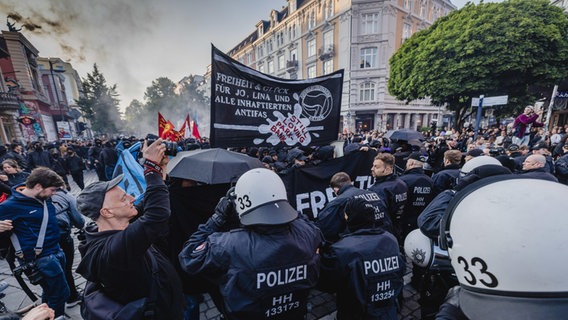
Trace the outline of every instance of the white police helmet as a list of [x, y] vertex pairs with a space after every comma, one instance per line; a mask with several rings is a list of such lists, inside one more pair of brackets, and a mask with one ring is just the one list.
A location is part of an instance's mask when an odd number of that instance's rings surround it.
[[277, 174], [270, 170], [262, 168], [255, 168], [244, 173], [238, 180], [235, 187], [235, 205], [240, 221], [244, 225], [274, 225], [287, 223], [297, 218], [298, 214], [296, 210], [292, 208], [287, 199], [286, 189], [282, 180]]
[[568, 316], [568, 278], [566, 274], [566, 258], [568, 254], [568, 215], [558, 207], [568, 196], [568, 186], [546, 180], [517, 177], [494, 176], [478, 181], [459, 191], [449, 205], [441, 225], [440, 246], [448, 248], [452, 264], [461, 287], [459, 298], [461, 308], [469, 319], [560, 319]]
[[439, 248], [432, 239], [424, 235], [419, 229], [415, 229], [408, 234], [404, 242], [404, 250], [407, 257], [411, 259], [413, 263], [421, 267], [426, 267], [432, 270], [444, 270], [451, 271], [452, 269], [448, 255], [448, 252]]
[[476, 168], [485, 165], [497, 165], [501, 166], [502, 165], [496, 158], [489, 156], [480, 156], [472, 159], [466, 162], [460, 170], [460, 177], [464, 176]]
[[419, 229], [415, 229], [409, 233], [406, 237], [404, 241], [404, 250], [407, 257], [411, 259], [413, 263], [421, 267], [428, 267], [432, 259], [433, 253], [432, 246], [432, 240], [423, 234]]

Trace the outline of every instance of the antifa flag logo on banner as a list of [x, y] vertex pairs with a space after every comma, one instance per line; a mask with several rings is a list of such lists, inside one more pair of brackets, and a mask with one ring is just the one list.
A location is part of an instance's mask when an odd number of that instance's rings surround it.
[[294, 80], [282, 79], [263, 74], [236, 61], [212, 46], [211, 121], [211, 146], [218, 147], [269, 146], [324, 145], [336, 140], [338, 131], [343, 81], [343, 69], [321, 77], [303, 80]]

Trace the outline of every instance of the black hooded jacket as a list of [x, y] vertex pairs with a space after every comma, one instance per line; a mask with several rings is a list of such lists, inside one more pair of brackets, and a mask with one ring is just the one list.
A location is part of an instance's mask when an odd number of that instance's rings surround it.
[[143, 206], [143, 215], [123, 230], [113, 230], [99, 232], [96, 224], [89, 225], [86, 229], [86, 244], [79, 246], [82, 259], [76, 271], [90, 282], [101, 283], [104, 287], [104, 293], [112, 299], [124, 304], [150, 295], [151, 286], [153, 281], [151, 260], [147, 255], [153, 255], [158, 265], [158, 270], [156, 277], [159, 287], [156, 305], [157, 319], [181, 319], [183, 310], [183, 296], [179, 278], [173, 266], [164, 255], [154, 248], [153, 244], [167, 233], [170, 210], [167, 189], [160, 175], [151, 173], [145, 176], [147, 185]]

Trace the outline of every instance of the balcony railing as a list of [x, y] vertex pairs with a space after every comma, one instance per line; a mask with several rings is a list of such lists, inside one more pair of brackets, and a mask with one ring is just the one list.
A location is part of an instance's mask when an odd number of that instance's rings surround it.
[[329, 45], [319, 49], [318, 53], [319, 59], [323, 61], [332, 58], [334, 55], [334, 47], [333, 45]]
[[298, 65], [298, 61], [296, 60], [290, 60], [286, 62], [286, 68], [288, 73], [292, 73], [296, 71], [297, 71]]
[[17, 95], [11, 93], [1, 92], [0, 93], [0, 111], [8, 110], [11, 111], [15, 111], [19, 110], [20, 105], [19, 102]]

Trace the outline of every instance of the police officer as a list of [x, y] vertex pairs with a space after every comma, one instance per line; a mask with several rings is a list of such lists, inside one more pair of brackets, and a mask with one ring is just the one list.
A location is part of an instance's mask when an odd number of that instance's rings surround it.
[[456, 180], [459, 174], [459, 170], [462, 160], [462, 155], [461, 151], [457, 150], [448, 150], [444, 153], [443, 164], [443, 168], [432, 176], [432, 178], [434, 185], [434, 197], [443, 191], [451, 189], [455, 186]]
[[525, 159], [523, 163], [523, 170], [520, 174], [526, 177], [532, 177], [530, 178], [549, 180], [554, 182], [558, 182], [558, 179], [552, 174], [546, 170], [547, 159], [544, 155], [538, 154], [532, 154]]
[[[557, 210], [557, 205], [565, 200], [568, 187], [558, 183], [539, 179], [523, 178], [522, 174], [487, 178], [470, 185], [455, 197], [444, 218], [440, 235], [442, 248], [447, 248], [460, 286], [450, 292], [436, 319], [481, 319], [485, 320], [508, 319], [565, 319], [568, 312], [568, 283], [565, 266], [568, 249], [565, 245], [568, 241], [567, 215], [561, 210]], [[531, 201], [526, 199], [545, 199], [545, 201]], [[535, 211], [540, 214], [535, 220]]]
[[345, 208], [345, 215], [348, 231], [339, 241], [327, 247], [322, 250], [322, 262], [320, 284], [321, 289], [337, 293], [337, 320], [378, 319], [398, 319], [397, 314], [396, 299], [402, 289], [405, 263], [400, 253], [398, 243], [395, 237], [390, 233], [381, 228], [375, 228], [375, 211], [372, 205], [362, 198], [351, 198]]
[[375, 213], [375, 224], [392, 233], [392, 224], [389, 217], [386, 214], [386, 206], [383, 200], [374, 192], [357, 188], [353, 184], [348, 174], [344, 172], [338, 172], [330, 179], [330, 185], [337, 197], [328, 203], [316, 218], [316, 223], [323, 233], [325, 237], [326, 241], [333, 242], [339, 240], [341, 234], [345, 232], [346, 226], [346, 222], [344, 217], [345, 207], [347, 203], [350, 199], [357, 198], [363, 199], [373, 206]]
[[384, 200], [387, 206], [387, 213], [393, 224], [394, 233], [401, 244], [402, 242], [402, 231], [400, 218], [407, 200], [407, 185], [399, 178], [394, 173], [394, 169], [395, 159], [393, 155], [388, 153], [378, 153], [375, 157], [371, 171], [372, 175], [375, 179], [375, 183], [368, 189], [378, 194], [380, 198]]
[[406, 183], [408, 190], [408, 196], [406, 205], [404, 207], [401, 219], [402, 233], [401, 239], [404, 239], [409, 232], [417, 228], [417, 219], [419, 215], [432, 200], [434, 196], [433, 191], [433, 180], [425, 174], [423, 168], [425, 157], [419, 152], [412, 152], [407, 159], [405, 173], [399, 178]]
[[[217, 206], [214, 213], [205, 224], [200, 225], [199, 230], [192, 235], [179, 255], [180, 264], [183, 270], [193, 275], [201, 275], [216, 281], [222, 297], [221, 313], [229, 319], [303, 319], [307, 310], [307, 298], [309, 289], [316, 285], [319, 273], [319, 257], [316, 252], [323, 242], [323, 236], [316, 226], [303, 217], [299, 217], [297, 211], [291, 207], [287, 200], [285, 187], [279, 176], [272, 171], [264, 168], [256, 168], [248, 171], [239, 178], [234, 189], [234, 202], [228, 197], [223, 197]], [[237, 222], [244, 227], [228, 231]], [[235, 208], [239, 218], [236, 222]]]

